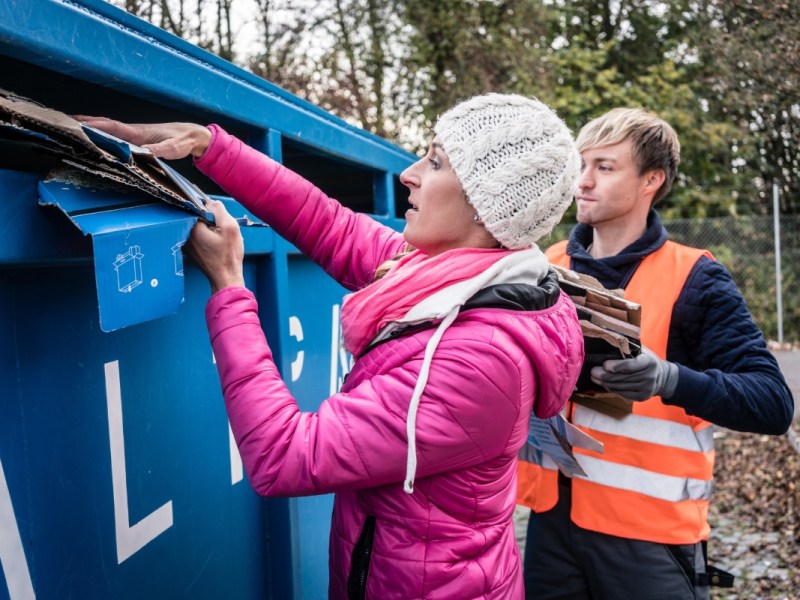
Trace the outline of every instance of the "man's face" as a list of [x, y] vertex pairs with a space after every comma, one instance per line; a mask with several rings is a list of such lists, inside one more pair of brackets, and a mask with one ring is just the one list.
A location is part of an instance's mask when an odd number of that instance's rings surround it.
[[640, 175], [632, 150], [632, 144], [629, 139], [617, 144], [586, 149], [581, 154], [583, 162], [577, 198], [577, 221], [594, 227], [606, 225], [617, 227], [631, 225], [640, 225], [649, 210], [651, 194], [648, 196], [645, 190], [647, 174]]

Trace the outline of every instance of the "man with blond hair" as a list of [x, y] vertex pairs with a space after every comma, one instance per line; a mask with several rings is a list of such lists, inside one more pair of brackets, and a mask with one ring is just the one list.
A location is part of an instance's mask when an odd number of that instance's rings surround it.
[[519, 462], [519, 503], [531, 508], [524, 563], [526, 596], [540, 600], [568, 599], [619, 600], [709, 598], [709, 585], [725, 584], [725, 573], [708, 567], [704, 551], [709, 532], [707, 518], [713, 478], [713, 424], [740, 431], [782, 435], [788, 428], [793, 414], [793, 399], [782, 375], [729, 272], [706, 251], [671, 242], [653, 205], [669, 194], [680, 160], [680, 143], [671, 125], [641, 109], [615, 109], [592, 121], [581, 130], [577, 142], [583, 163], [577, 198], [577, 223], [568, 240], [552, 246], [547, 253], [552, 262], [595, 277], [608, 289], [623, 289], [625, 298], [642, 305], [641, 355], [626, 360], [609, 360], [590, 370], [593, 383], [633, 401], [632, 412], [620, 418], [572, 401], [568, 403], [565, 417], [604, 444], [603, 453], [576, 449], [577, 459], [587, 477], [566, 478], [545, 455], [539, 463]]

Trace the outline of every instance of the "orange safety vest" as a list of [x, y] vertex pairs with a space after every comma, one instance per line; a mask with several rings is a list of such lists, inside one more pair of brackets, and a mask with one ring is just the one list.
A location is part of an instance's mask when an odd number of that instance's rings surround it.
[[[714, 455], [711, 423], [689, 415], [679, 407], [665, 404], [656, 396], [642, 402], [634, 402], [632, 413], [622, 418], [615, 418], [570, 401], [566, 408], [567, 419], [604, 444], [604, 453], [574, 448], [575, 456], [588, 477], [572, 478], [571, 520], [582, 528], [624, 538], [672, 544], [692, 544], [709, 537], [707, 518], [712, 485]], [[644, 345], [660, 357], [665, 358], [672, 311], [690, 272], [702, 255], [714, 259], [709, 252], [667, 241], [660, 249], [643, 259], [624, 292], [624, 297], [642, 306], [641, 340]], [[547, 456], [537, 453], [518, 462], [518, 502], [538, 512], [549, 510], [556, 504], [558, 496], [558, 474], [556, 466]], [[554, 245], [546, 253], [552, 263], [570, 268], [565, 241]]]

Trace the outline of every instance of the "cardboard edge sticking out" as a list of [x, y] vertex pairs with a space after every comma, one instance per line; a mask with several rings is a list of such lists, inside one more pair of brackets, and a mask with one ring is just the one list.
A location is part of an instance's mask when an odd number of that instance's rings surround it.
[[576, 306], [586, 348], [584, 363], [572, 400], [619, 419], [632, 411], [633, 402], [595, 385], [590, 378], [591, 369], [610, 359], [622, 359], [637, 356], [641, 350], [640, 331], [642, 306], [625, 298], [622, 290], [605, 289], [596, 278], [556, 265], [551, 265], [557, 273], [562, 290], [569, 295]]
[[37, 147], [51, 158], [59, 158], [63, 164], [91, 173], [97, 178], [106, 178], [134, 188], [143, 190], [165, 202], [191, 212], [208, 223], [213, 223], [213, 214], [205, 208], [209, 197], [193, 183], [147, 149], [129, 143], [107, 133], [79, 122], [72, 117], [6, 90], [0, 89], [0, 142], [8, 142], [9, 138], [17, 145], [26, 141], [31, 148]]
[[586, 473], [581, 466], [578, 458], [573, 452], [573, 448], [579, 448], [603, 454], [604, 444], [567, 421], [561, 413], [546, 419], [541, 419], [531, 414], [529, 424], [527, 440], [519, 452], [519, 457], [529, 462], [544, 462], [538, 458], [544, 454], [566, 477], [585, 477]]

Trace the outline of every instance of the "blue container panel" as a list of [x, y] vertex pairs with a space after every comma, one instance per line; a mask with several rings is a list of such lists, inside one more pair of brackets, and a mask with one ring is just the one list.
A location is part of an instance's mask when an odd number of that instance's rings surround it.
[[[0, 599], [12, 598], [10, 589], [25, 588], [27, 575], [38, 598], [261, 598], [267, 595], [266, 547], [263, 504], [243, 478], [237, 452], [232, 449], [226, 415], [203, 316], [209, 285], [195, 269], [187, 270], [187, 302], [175, 315], [116, 332], [103, 334], [99, 326], [92, 268], [88, 265], [0, 272], [0, 388], [0, 460], [5, 481], [0, 481], [0, 524], [21, 542], [28, 574], [19, 570], [19, 557], [8, 537], [3, 547]], [[120, 472], [119, 457], [124, 457], [124, 472]]]
[[[328, 548], [332, 495], [262, 501], [250, 488], [231, 437], [203, 315], [210, 288], [193, 265], [185, 265], [185, 300], [175, 314], [105, 333], [100, 328], [92, 242], [57, 208], [39, 206], [36, 185], [52, 162], [33, 152], [0, 151], [0, 407], [0, 600], [28, 598], [121, 599], [162, 598], [315, 599], [327, 597]], [[68, 114], [103, 114], [131, 122], [183, 121], [217, 122], [294, 169], [354, 210], [373, 213], [390, 226], [401, 228], [408, 195], [398, 176], [415, 158], [384, 140], [372, 136], [260, 79], [100, 0], [0, 0], [0, 85]], [[352, 358], [342, 350], [338, 311], [344, 290], [266, 227], [245, 229], [246, 279], [258, 297], [262, 321], [283, 377], [303, 410], [313, 411], [340, 386]], [[184, 160], [171, 164], [210, 194], [222, 192]], [[227, 206], [237, 217], [245, 213], [230, 199]]]
[[[57, 208], [38, 206], [37, 184], [43, 177], [44, 173], [7, 170], [0, 164], [0, 233], [0, 267], [10, 264], [50, 264], [69, 261], [75, 262], [86, 261], [91, 254], [91, 240], [81, 234], [75, 226]], [[39, 306], [50, 305], [41, 300]]]
[[[343, 294], [347, 291], [337, 284], [317, 265], [305, 258], [297, 255], [289, 255], [288, 260], [290, 326], [292, 341], [287, 349], [289, 356], [294, 357], [292, 373], [285, 380], [292, 380], [291, 387], [303, 410], [316, 411], [322, 401], [338, 391], [352, 359], [342, 348], [339, 314]], [[327, 598], [328, 541], [333, 503], [333, 495], [293, 499], [297, 516], [296, 535], [298, 562], [295, 567], [301, 588], [298, 598]]]

